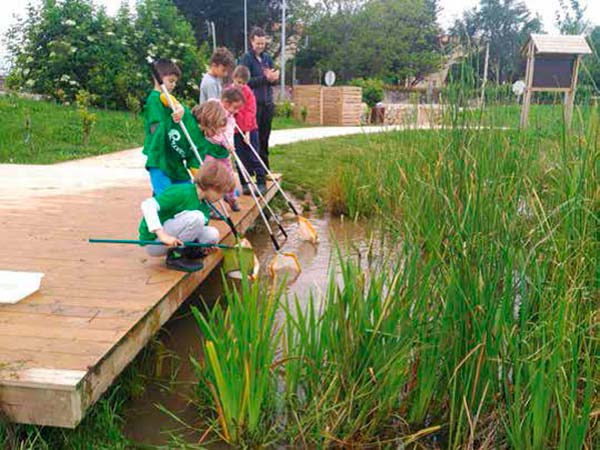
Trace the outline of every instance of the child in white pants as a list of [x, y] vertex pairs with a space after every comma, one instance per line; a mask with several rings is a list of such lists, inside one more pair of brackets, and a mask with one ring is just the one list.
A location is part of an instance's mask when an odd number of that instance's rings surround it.
[[141, 207], [144, 216], [139, 227], [139, 240], [154, 240], [161, 242], [165, 245], [147, 245], [147, 252], [152, 256], [160, 256], [167, 255], [166, 264], [169, 268], [189, 272], [200, 270], [203, 266], [202, 262], [198, 261], [206, 252], [205, 248], [191, 247], [183, 247], [183, 242], [194, 242], [210, 244], [215, 244], [219, 242], [219, 233], [217, 229], [207, 225], [210, 217], [210, 207], [208, 203], [221, 199], [225, 192], [231, 191], [235, 185], [234, 176], [222, 165], [215, 161], [207, 161], [198, 171], [195, 175], [193, 184], [175, 184], [169, 187], [161, 194], [143, 201]]

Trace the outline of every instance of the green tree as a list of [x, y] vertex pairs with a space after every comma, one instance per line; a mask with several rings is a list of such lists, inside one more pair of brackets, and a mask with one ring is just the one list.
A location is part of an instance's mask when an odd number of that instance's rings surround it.
[[180, 84], [178, 94], [195, 98], [198, 78], [204, 69], [206, 59], [202, 50], [198, 50], [191, 27], [169, 0], [140, 0], [134, 16], [126, 5], [122, 6], [115, 17], [109, 17], [103, 8], [96, 7], [92, 0], [46, 0], [39, 6], [29, 5], [24, 18], [17, 20], [6, 36], [12, 66], [8, 80], [10, 88], [52, 96], [63, 102], [73, 102], [78, 91], [84, 90], [89, 92], [94, 105], [111, 108], [131, 108], [143, 98], [151, 86], [147, 58], [165, 57], [175, 59], [182, 67], [185, 77]]
[[559, 0], [560, 9], [556, 11], [556, 25], [562, 34], [585, 34], [588, 30], [590, 26], [589, 22], [584, 18], [586, 9], [579, 0]]
[[153, 60], [159, 58], [169, 58], [176, 62], [182, 70], [183, 78], [179, 81], [176, 91], [176, 95], [195, 98], [201, 74], [206, 70], [208, 48], [205, 44], [198, 49], [191, 24], [187, 21], [170, 0], [143, 0], [137, 4], [135, 27], [135, 36], [133, 47], [136, 53], [136, 62], [139, 68], [144, 74], [148, 74], [148, 60]]
[[592, 48], [593, 54], [585, 57], [583, 61], [586, 70], [581, 78], [583, 82], [589, 73], [591, 80], [595, 86], [595, 91], [598, 92], [600, 88], [600, 26], [596, 26], [591, 32], [588, 37], [588, 42]]
[[[218, 46], [226, 46], [235, 54], [241, 54], [244, 49], [244, 2], [240, 0], [172, 0], [192, 25], [198, 40], [209, 40], [210, 36], [207, 25], [207, 20], [215, 23], [217, 42]], [[247, 4], [248, 22], [249, 31], [253, 26], [260, 26], [268, 30], [274, 30], [281, 21], [281, 0], [248, 0]], [[289, 24], [293, 25], [308, 5], [306, 0], [287, 0], [287, 20]], [[292, 32], [292, 26], [287, 30]]]
[[309, 45], [298, 54], [298, 66], [306, 68], [315, 67], [324, 70], [335, 70], [343, 82], [358, 77], [380, 77], [395, 82], [411, 77], [418, 77], [434, 69], [441, 62], [437, 47], [437, 37], [439, 30], [436, 22], [437, 6], [435, 1], [419, 0], [372, 0], [365, 2], [352, 0], [346, 1], [340, 0], [320, 3], [317, 18], [308, 25]]
[[[490, 48], [489, 71], [489, 77], [499, 83], [512, 80], [519, 76], [521, 71], [521, 48], [531, 33], [541, 32], [542, 26], [539, 17], [533, 16], [521, 0], [480, 0], [479, 7], [465, 11], [462, 18], [456, 21], [451, 30], [451, 34], [460, 37], [463, 45], [469, 50], [479, 52], [483, 58], [483, 50], [488, 42]], [[481, 72], [483, 65], [480, 59], [477, 63]]]

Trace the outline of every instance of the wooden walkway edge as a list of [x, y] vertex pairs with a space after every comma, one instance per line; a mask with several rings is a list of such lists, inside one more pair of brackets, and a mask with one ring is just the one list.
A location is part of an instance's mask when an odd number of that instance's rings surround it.
[[[19, 423], [74, 428], [115, 379], [189, 296], [219, 264], [222, 258], [220, 251], [205, 258], [203, 270], [192, 274], [171, 271], [164, 267], [164, 258], [149, 258], [139, 246], [92, 245], [86, 242], [89, 237], [135, 238], [140, 217], [139, 202], [148, 196], [148, 186], [140, 185], [89, 191], [81, 194], [39, 198], [17, 207], [14, 201], [0, 206], [0, 225], [5, 233], [0, 244], [0, 269], [45, 272], [40, 291], [14, 305], [0, 304], [0, 410], [8, 420]], [[244, 233], [258, 218], [258, 210], [250, 197], [241, 197], [242, 210], [232, 216], [238, 230]], [[213, 222], [221, 231], [223, 243], [233, 243], [234, 238], [223, 222]], [[265, 198], [271, 199], [277, 192], [271, 184]]]

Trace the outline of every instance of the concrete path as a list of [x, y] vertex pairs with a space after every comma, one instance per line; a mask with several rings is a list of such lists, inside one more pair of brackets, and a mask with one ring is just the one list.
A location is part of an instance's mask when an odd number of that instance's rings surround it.
[[[142, 154], [140, 147], [84, 159], [49, 165], [0, 164], [0, 204], [13, 203], [28, 198], [68, 194], [101, 188], [134, 186], [149, 178], [144, 168], [145, 158]], [[306, 140], [365, 133], [375, 133], [398, 130], [400, 127], [367, 126], [369, 127], [320, 127], [279, 130], [273, 130], [270, 141], [272, 146], [281, 145]]]

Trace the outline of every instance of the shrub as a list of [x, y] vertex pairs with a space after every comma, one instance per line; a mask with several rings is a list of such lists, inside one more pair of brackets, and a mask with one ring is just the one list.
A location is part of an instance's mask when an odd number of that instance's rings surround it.
[[292, 117], [293, 109], [294, 106], [292, 102], [286, 100], [276, 105], [275, 115], [278, 117], [290, 118]]
[[84, 89], [93, 95], [93, 105], [106, 108], [130, 109], [133, 105], [130, 95], [141, 100], [151, 87], [147, 58], [155, 59], [160, 57], [173, 59], [182, 69], [184, 76], [178, 84], [176, 95], [183, 97], [195, 97], [197, 82], [206, 62], [206, 46], [198, 49], [191, 26], [180, 14], [175, 6], [168, 0], [142, 0], [137, 3], [135, 16], [125, 3], [114, 17], [107, 16], [103, 9], [95, 6], [92, 0], [66, 0], [59, 2], [44, 2], [40, 8], [29, 7], [24, 18], [17, 20], [6, 35], [6, 39], [12, 68], [7, 80], [8, 86], [13, 89], [49, 95], [64, 103], [73, 102], [79, 90]]
[[92, 129], [97, 119], [96, 115], [90, 112], [88, 108], [94, 100], [96, 96], [84, 90], [80, 90], [76, 95], [76, 102], [78, 109], [78, 113], [82, 120], [82, 128], [83, 144], [88, 145], [90, 141], [90, 137]]
[[358, 78], [351, 81], [350, 84], [353, 86], [357, 86], [362, 88], [362, 99], [368, 106], [372, 108], [379, 102], [383, 100], [384, 96], [383, 81], [379, 79]]
[[308, 110], [306, 106], [302, 106], [300, 112], [301, 118], [303, 122], [307, 122], [306, 121], [308, 114]]

